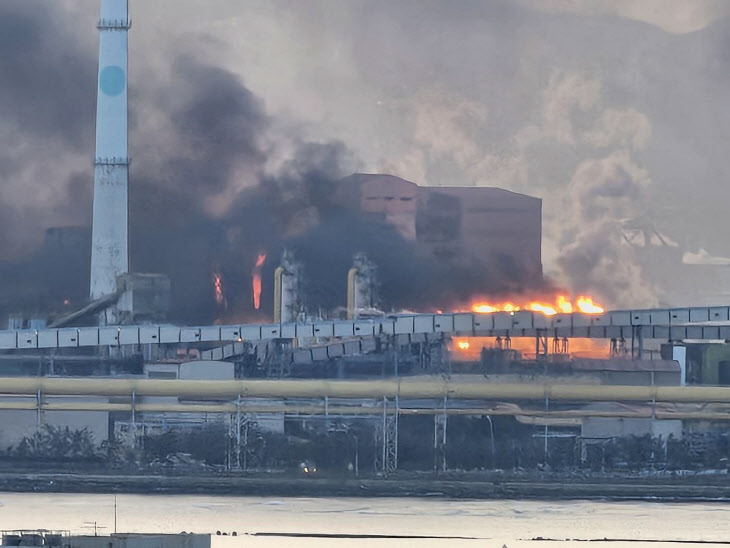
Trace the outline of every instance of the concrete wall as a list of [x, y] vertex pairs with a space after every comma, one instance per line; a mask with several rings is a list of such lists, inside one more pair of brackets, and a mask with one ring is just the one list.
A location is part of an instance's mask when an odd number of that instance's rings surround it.
[[179, 367], [179, 378], [186, 380], [233, 380], [235, 375], [234, 363], [219, 361], [197, 361], [182, 363]]

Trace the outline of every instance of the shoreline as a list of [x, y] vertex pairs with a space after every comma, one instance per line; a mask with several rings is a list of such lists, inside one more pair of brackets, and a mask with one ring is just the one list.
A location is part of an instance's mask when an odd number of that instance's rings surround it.
[[106, 493], [194, 495], [321, 497], [427, 497], [469, 499], [521, 499], [641, 501], [668, 502], [716, 502], [730, 501], [730, 484], [726, 477], [706, 476], [702, 478], [662, 478], [662, 481], [640, 478], [572, 479], [538, 479], [508, 478], [497, 480], [477, 480], [464, 477], [436, 478], [400, 478], [396, 476], [370, 479], [341, 478], [239, 477], [204, 475], [136, 475], [51, 473], [1, 473], [0, 478], [0, 491], [26, 493]]

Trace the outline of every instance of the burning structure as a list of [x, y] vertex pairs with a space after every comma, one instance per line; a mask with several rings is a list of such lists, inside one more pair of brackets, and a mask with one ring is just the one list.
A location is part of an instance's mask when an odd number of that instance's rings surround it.
[[[127, 37], [129, 25], [127, 0], [103, 0], [100, 18], [92, 236], [64, 246], [79, 245], [79, 261], [64, 260], [63, 268], [75, 267], [63, 292], [58, 308], [38, 295], [55, 278], [34, 263], [14, 262], [0, 265], [0, 272], [8, 282], [0, 291], [0, 313], [47, 309], [63, 316], [84, 306], [86, 296], [94, 300], [117, 292], [117, 277], [128, 272], [160, 272], [170, 276], [170, 320], [183, 323], [270, 320], [275, 296], [271, 282], [278, 255], [289, 248], [301, 265], [302, 307], [313, 314], [346, 306], [346, 277], [355, 254], [364, 252], [378, 269], [381, 307], [386, 310], [448, 310], [478, 294], [516, 294], [542, 284], [540, 244], [541, 200], [495, 188], [421, 187], [393, 176], [354, 174], [343, 144], [297, 142], [291, 157], [278, 173], [270, 174], [264, 169], [268, 152], [260, 147], [270, 122], [259, 100], [234, 75], [191, 59], [178, 60], [179, 85], [191, 87], [188, 99], [158, 105], [173, 125], [174, 134], [152, 138], [173, 144], [174, 151], [196, 150], [200, 154], [170, 156], [169, 161], [152, 169], [141, 160], [134, 171], [135, 191], [128, 195], [129, 163], [127, 141]], [[258, 175], [242, 191], [239, 184], [226, 207], [212, 215], [204, 204], [232, 189], [238, 163], [244, 164]], [[103, 310], [103, 323], [112, 324], [121, 319], [112, 308]], [[40, 253], [39, 264], [52, 255], [49, 247]], [[137, 243], [128, 250], [129, 238]], [[266, 252], [271, 259], [259, 259]]]
[[[313, 166], [295, 157], [291, 176], [261, 180], [235, 197], [230, 208], [217, 219], [189, 209], [174, 215], [177, 226], [154, 208], [161, 204], [151, 201], [153, 225], [140, 253], [144, 269], [169, 273], [172, 284], [163, 276], [128, 273], [127, 238], [126, 52], [127, 0], [102, 0], [93, 222], [90, 264], [90, 304], [78, 311], [102, 312], [101, 324], [126, 323], [128, 327], [77, 328], [78, 313], [66, 314], [49, 327], [69, 327], [60, 331], [47, 330], [45, 323], [20, 322], [17, 332], [0, 333], [5, 345], [21, 352], [2, 356], [5, 368], [54, 374], [65, 357], [69, 371], [87, 365], [94, 375], [120, 373], [158, 378], [230, 381], [243, 377], [339, 377], [465, 373], [510, 376], [520, 390], [541, 371], [545, 381], [581, 374], [591, 382], [684, 384], [685, 367], [672, 363], [568, 363], [568, 332], [559, 338], [560, 321], [575, 323], [588, 336], [604, 310], [589, 297], [559, 296], [543, 279], [541, 257], [542, 200], [492, 187], [423, 187], [391, 175], [358, 173], [345, 177], [336, 160], [338, 148], [301, 147], [300, 156], [319, 158]], [[225, 93], [191, 104], [184, 129], [198, 128], [196, 113], [211, 102], [243, 107], [255, 134], [259, 123], [257, 106], [233, 84], [231, 103]], [[378, 469], [389, 471], [394, 464], [385, 458], [397, 444], [397, 407], [390, 417], [387, 392], [382, 400], [383, 424], [373, 430], [384, 448]], [[47, 401], [38, 389], [23, 410], [28, 421], [45, 410], [78, 411], [72, 402]], [[286, 409], [279, 401], [261, 402], [243, 415], [275, 417], [283, 432]], [[434, 416], [434, 431], [445, 470], [447, 398], [434, 404], [444, 413]], [[175, 400], [143, 403], [159, 405], [161, 429], [168, 426], [167, 412], [188, 414], [190, 401], [178, 396]], [[50, 231], [52, 247], [83, 245], [83, 232]], [[244, 438], [240, 392], [235, 406], [237, 454], [227, 462], [239, 465]], [[535, 351], [534, 359], [522, 360], [510, 334], [521, 331]], [[168, 303], [186, 310], [173, 320], [207, 326], [179, 328], [163, 324]], [[700, 371], [704, 378], [730, 379], [730, 361], [717, 354], [717, 370]], [[636, 342], [640, 359], [644, 324], [630, 317], [622, 320]], [[608, 322], [601, 338], [625, 345], [623, 326]], [[100, 348], [83, 355], [44, 354], [43, 348], [80, 348], [84, 345]], [[468, 412], [488, 418], [501, 409], [524, 419], [528, 411], [503, 406]], [[388, 314], [389, 311], [464, 310], [465, 306], [477, 314]], [[565, 427], [567, 423], [545, 421], [542, 409], [530, 410], [532, 425], [549, 426]], [[131, 396], [129, 429], [135, 442], [138, 417], [134, 390]], [[176, 188], [169, 194], [188, 205], [201, 202], [184, 193], [193, 191]], [[330, 321], [346, 301], [349, 321]], [[93, 402], [103, 413], [113, 409], [114, 401]], [[227, 162], [205, 161], [196, 167], [207, 170]], [[649, 407], [631, 411], [630, 418], [643, 417]], [[561, 409], [590, 417], [590, 409]], [[467, 334], [491, 333], [488, 342]], [[268, 259], [282, 253], [281, 266]], [[224, 417], [217, 400], [208, 403]], [[259, 151], [253, 146], [250, 160], [257, 161]], [[267, 323], [273, 300], [274, 324]], [[585, 425], [574, 418], [569, 425], [575, 428]], [[202, 361], [189, 364], [194, 352]], [[647, 327], [656, 325], [650, 312]], [[199, 420], [193, 413], [183, 420]], [[225, 414], [234, 409], [228, 401]]]
[[539, 285], [542, 281], [541, 244], [542, 203], [540, 199], [492, 187], [422, 187], [400, 178], [389, 175], [367, 174], [354, 174], [342, 180], [335, 190], [334, 202], [348, 209], [355, 210], [391, 225], [406, 241], [415, 242], [427, 250], [439, 261], [463, 267], [470, 267], [508, 277], [524, 287]]
[[[387, 311], [410, 310], [455, 309], [473, 301], [477, 295], [518, 295], [530, 291], [539, 292], [547, 285], [543, 280], [541, 258], [541, 199], [490, 187], [422, 187], [400, 178], [382, 174], [354, 174], [342, 179], [314, 181], [298, 203], [298, 210], [290, 211], [280, 229], [282, 237], [272, 245], [286, 246], [297, 259], [301, 281], [300, 294], [303, 309], [315, 314], [331, 314], [343, 306], [346, 294], [349, 307], [374, 308], [375, 287], [364, 280], [377, 270], [377, 307]], [[355, 305], [352, 279], [347, 289], [344, 284], [354, 260], [360, 262], [358, 290], [365, 304]]]

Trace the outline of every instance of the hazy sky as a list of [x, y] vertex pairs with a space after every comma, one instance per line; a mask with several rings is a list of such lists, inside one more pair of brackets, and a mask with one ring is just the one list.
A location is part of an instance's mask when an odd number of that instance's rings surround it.
[[[159, 138], [175, 124], [161, 106], [190, 94], [185, 63], [202, 63], [229, 71], [255, 96], [268, 120], [261, 147], [268, 152], [256, 176], [242, 164], [206, 198], [205, 209], [212, 216], [223, 215], [233, 195], [263, 172], [281, 171], [297, 140], [344, 143], [352, 170], [391, 173], [424, 185], [487, 185], [527, 193], [544, 199], [544, 269], [578, 291], [600, 289], [607, 300], [626, 307], [667, 301], [628, 240], [657, 243], [652, 231], [658, 231], [666, 245], [696, 257], [730, 257], [726, 223], [730, 189], [726, 182], [730, 145], [730, 2], [719, 0], [517, 0], [513, 1], [427, 0], [130, 0], [130, 82], [132, 171], [164, 165], [176, 142]], [[89, 221], [97, 36], [98, 0], [3, 0], [0, 9], [0, 239], [5, 257], [19, 256], [41, 239], [43, 226], [27, 225], [24, 220], [40, 216], [42, 225], [81, 223]]]

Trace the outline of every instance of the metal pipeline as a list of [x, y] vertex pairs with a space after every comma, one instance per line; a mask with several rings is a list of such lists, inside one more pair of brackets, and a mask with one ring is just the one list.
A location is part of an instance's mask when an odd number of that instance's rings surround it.
[[[528, 417], [536, 419], [630, 418], [639, 418], [711, 420], [730, 420], [730, 412], [718, 411], [666, 410], [647, 407], [639, 409], [605, 410], [580, 409], [547, 411], [521, 408], [513, 405], [507, 406], [464, 408], [435, 407], [431, 408], [392, 408], [385, 411], [389, 414], [397, 413], [402, 416], [431, 416], [435, 415], [464, 416], [505, 416]], [[41, 408], [43, 412], [63, 411], [94, 412], [132, 412], [165, 413], [190, 413], [235, 414], [239, 409], [235, 403], [184, 404], [176, 403], [152, 403], [76, 402], [43, 402]], [[256, 404], [240, 406], [240, 413], [245, 414], [283, 414], [289, 416], [305, 415], [312, 416], [362, 416], [383, 417], [383, 406], [372, 407], [358, 406], [333, 406], [296, 404], [292, 405], [268, 405]], [[37, 401], [0, 401], [0, 410], [16, 410], [37, 411]]]
[[730, 387], [693, 386], [689, 387], [669, 386], [642, 386], [492, 383], [486, 381], [474, 382], [461, 382], [438, 377], [426, 380], [401, 378], [385, 380], [232, 380], [228, 381], [97, 378], [10, 377], [0, 379], [0, 395], [35, 395], [39, 392], [45, 395], [125, 396], [170, 396], [191, 399], [232, 399], [238, 397], [285, 398], [339, 398], [348, 399], [391, 398], [408, 399], [495, 400], [615, 401], [730, 403]]

